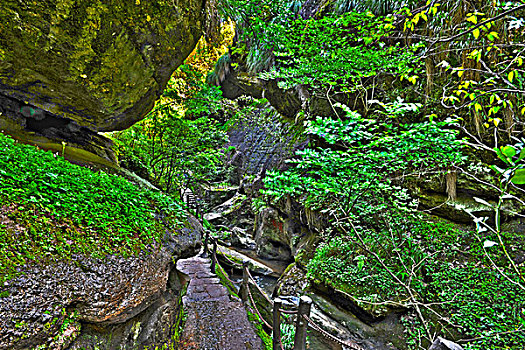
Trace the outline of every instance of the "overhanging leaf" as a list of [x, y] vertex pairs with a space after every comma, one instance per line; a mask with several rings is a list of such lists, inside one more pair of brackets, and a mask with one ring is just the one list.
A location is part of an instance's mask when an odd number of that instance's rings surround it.
[[515, 184], [521, 185], [525, 184], [525, 168], [521, 169], [516, 170], [515, 175], [511, 178], [511, 182]]
[[504, 155], [510, 158], [514, 157], [515, 156], [517, 152], [515, 148], [512, 146], [503, 146], [505, 147], [501, 147], [501, 150]]
[[497, 243], [493, 241], [487, 240], [483, 243], [483, 247], [485, 248], [489, 248], [494, 246], [498, 244]]
[[490, 203], [489, 203], [483, 199], [477, 197], [473, 197], [474, 200], [479, 203], [487, 206], [491, 207]]

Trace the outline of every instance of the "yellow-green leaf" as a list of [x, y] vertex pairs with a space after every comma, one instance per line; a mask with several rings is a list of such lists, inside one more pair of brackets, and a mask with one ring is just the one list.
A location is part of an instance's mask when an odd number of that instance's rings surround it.
[[478, 112], [482, 110], [482, 108], [481, 104], [477, 103], [474, 105], [476, 111]]
[[509, 158], [510, 158], [514, 157], [517, 153], [517, 151], [513, 146], [509, 145], [508, 146], [504, 146], [500, 147], [501, 150], [503, 154]]
[[472, 32], [476, 40], [477, 39], [478, 39], [480, 35], [480, 30], [477, 28]]
[[474, 15], [470, 15], [470, 16], [466, 18], [467, 21], [472, 23], [477, 24], [477, 17]]
[[517, 169], [513, 177], [511, 178], [511, 182], [515, 184], [525, 184], [525, 169]]
[[511, 71], [510, 73], [509, 71], [508, 78], [509, 82], [511, 82], [511, 84], [514, 78], [515, 71]]

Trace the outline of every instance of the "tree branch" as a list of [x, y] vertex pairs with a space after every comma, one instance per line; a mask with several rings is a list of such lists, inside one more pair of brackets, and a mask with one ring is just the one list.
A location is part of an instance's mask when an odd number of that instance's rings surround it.
[[506, 11], [496, 16], [479, 23], [471, 28], [463, 32], [457, 34], [451, 37], [442, 39], [439, 39], [433, 42], [430, 46], [431, 47], [437, 43], [448, 42], [450, 42], [463, 36], [468, 34], [481, 27], [488, 23], [495, 21], [504, 17], [510, 14], [520, 10], [525, 9], [525, 4], [519, 6]]

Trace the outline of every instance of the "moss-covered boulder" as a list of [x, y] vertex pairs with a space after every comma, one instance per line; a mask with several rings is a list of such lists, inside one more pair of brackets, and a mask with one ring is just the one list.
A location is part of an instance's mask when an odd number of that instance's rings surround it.
[[172, 74], [193, 49], [202, 32], [204, 0], [107, 0], [61, 0], [21, 1], [5, 0], [0, 6], [0, 96], [8, 97], [21, 102], [16, 110], [0, 110], [3, 118], [18, 119], [19, 124], [35, 119], [40, 122], [49, 116], [66, 118], [74, 122], [72, 126], [85, 127], [95, 131], [108, 131], [126, 128], [143, 117], [151, 108]]
[[185, 280], [177, 272], [175, 266], [176, 260], [197, 254], [200, 248], [202, 227], [196, 219], [188, 216], [178, 201], [164, 194], [128, 181], [121, 177], [71, 164], [55, 153], [47, 152], [16, 142], [0, 133], [0, 349], [20, 350], [31, 349], [135, 349], [154, 348], [174, 341], [181, 315], [180, 299]]

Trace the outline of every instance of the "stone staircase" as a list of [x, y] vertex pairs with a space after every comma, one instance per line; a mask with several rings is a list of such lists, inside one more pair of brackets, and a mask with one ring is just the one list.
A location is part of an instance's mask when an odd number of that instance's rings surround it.
[[220, 282], [216, 275], [211, 272], [210, 265], [210, 260], [200, 257], [195, 257], [188, 259], [180, 260], [176, 263], [178, 270], [188, 275], [190, 280], [186, 294], [183, 298], [183, 305], [186, 319], [179, 349], [190, 350], [242, 350], [249, 349], [264, 350], [263, 342], [256, 334], [253, 326], [248, 320], [245, 308], [238, 298], [230, 297], [228, 291]]

